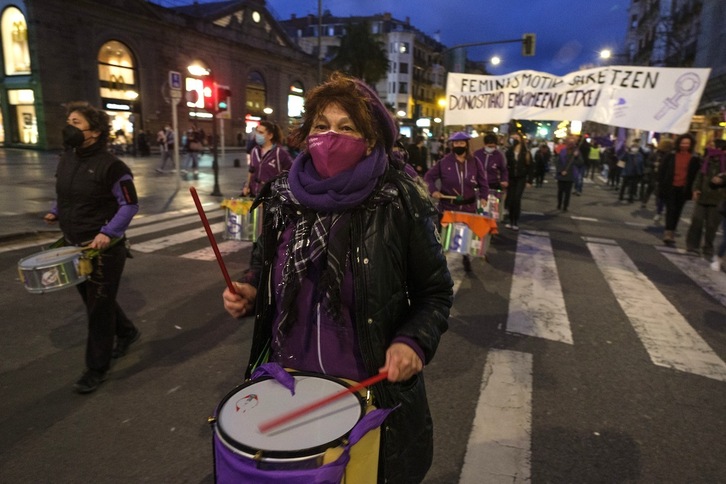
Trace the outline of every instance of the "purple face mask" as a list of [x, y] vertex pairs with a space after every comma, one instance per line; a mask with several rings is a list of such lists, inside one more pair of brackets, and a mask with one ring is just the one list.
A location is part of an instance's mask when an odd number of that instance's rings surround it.
[[362, 138], [355, 138], [331, 131], [320, 134], [310, 135], [308, 138], [308, 150], [311, 156], [313, 164], [318, 174], [323, 178], [329, 178], [335, 176], [341, 172], [352, 168], [365, 156], [368, 146], [366, 141]]

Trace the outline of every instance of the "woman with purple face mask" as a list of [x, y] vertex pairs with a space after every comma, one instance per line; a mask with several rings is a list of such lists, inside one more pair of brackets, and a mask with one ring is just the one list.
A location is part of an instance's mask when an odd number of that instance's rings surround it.
[[275, 362], [287, 368], [359, 381], [387, 371], [387, 379], [370, 387], [376, 408], [396, 408], [385, 420], [386, 432], [380, 432], [377, 461], [365, 466], [374, 473], [367, 482], [421, 482], [431, 464], [433, 448], [432, 423], [426, 399], [422, 370], [434, 356], [453, 301], [452, 282], [435, 227], [436, 207], [393, 155], [398, 126], [374, 91], [362, 81], [336, 73], [329, 80], [311, 91], [306, 99], [303, 122], [292, 138], [305, 147], [287, 172], [265, 185], [257, 197], [264, 207], [263, 233], [254, 246], [250, 266], [233, 292], [228, 289], [223, 294], [224, 307], [233, 317], [256, 316], [247, 378], [260, 363]]

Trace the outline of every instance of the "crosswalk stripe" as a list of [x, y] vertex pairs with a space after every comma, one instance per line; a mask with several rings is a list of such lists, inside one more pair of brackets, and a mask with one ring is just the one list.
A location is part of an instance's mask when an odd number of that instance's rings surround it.
[[549, 237], [527, 232], [519, 234], [510, 295], [507, 325], [507, 331], [572, 344], [573, 340], [553, 251]]
[[[190, 215], [163, 222], [130, 229], [127, 229], [126, 236], [130, 238], [170, 229], [185, 225], [193, 224], [195, 223], [200, 227], [202, 227], [202, 223], [200, 219], [197, 215]], [[218, 218], [210, 215], [207, 215], [208, 219], [211, 220]]]
[[531, 475], [531, 447], [533, 358], [531, 354], [506, 350], [490, 349], [483, 374], [479, 398], [460, 477], [460, 484], [472, 484], [496, 482], [521, 483], [529, 482]]
[[726, 364], [713, 351], [688, 322], [645, 275], [640, 272], [622, 248], [610, 245], [587, 243], [588, 247], [597, 265], [632, 325], [654, 364], [695, 374], [721, 381], [726, 381]]
[[[154, 239], [136, 244], [132, 244], [131, 248], [136, 251], [146, 253], [150, 253], [179, 244], [206, 237], [206, 233], [203, 227], [185, 231]], [[210, 226], [213, 233], [219, 233], [225, 229], [225, 222], [219, 222]]]
[[[196, 208], [189, 208], [173, 211], [147, 215], [146, 214], [136, 215], [131, 222], [130, 227], [134, 227], [154, 223], [160, 221], [191, 214], [196, 214], [197, 212]], [[221, 210], [221, 207], [215, 203], [207, 202], [202, 204], [204, 209], [207, 214], [216, 210]]]
[[666, 258], [683, 272], [706, 292], [726, 307], [726, 273], [719, 271], [715, 271], [710, 268], [709, 263], [700, 258], [688, 255], [678, 255], [672, 252], [666, 250], [662, 247], [656, 247]]
[[[227, 256], [251, 246], [253, 242], [245, 241], [228, 240], [218, 243], [218, 249], [222, 256]], [[203, 248], [180, 256], [180, 257], [188, 259], [208, 261], [212, 261], [216, 259], [215, 251], [210, 247]]]

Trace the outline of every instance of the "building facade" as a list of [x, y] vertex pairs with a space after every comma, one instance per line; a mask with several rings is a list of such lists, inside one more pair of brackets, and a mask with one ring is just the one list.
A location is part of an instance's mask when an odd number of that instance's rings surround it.
[[285, 129], [300, 118], [304, 93], [316, 84], [315, 60], [290, 39], [267, 9], [264, 0], [237, 0], [168, 8], [142, 0], [0, 0], [1, 47], [0, 56], [0, 146], [51, 149], [61, 148], [61, 130], [65, 121], [65, 103], [83, 99], [106, 110], [112, 118], [112, 133], [122, 131], [131, 144], [139, 130], [154, 134], [172, 119], [174, 94], [169, 83], [170, 72], [179, 72], [181, 100], [176, 107], [181, 131], [194, 124], [210, 134], [213, 117], [203, 109], [202, 84], [206, 77], [229, 87], [231, 92], [228, 119], [222, 121], [226, 145], [236, 144], [262, 118], [273, 120]]
[[[319, 20], [317, 16], [293, 17], [280, 23], [303, 50], [317, 58], [321, 52], [324, 63], [331, 60], [344, 35], [348, 25], [364, 23], [369, 25], [371, 34], [382, 42], [389, 61], [388, 74], [375, 85], [377, 92], [401, 122], [401, 133], [409, 137], [418, 131], [434, 133], [440, 130], [444, 107], [441, 103], [444, 99], [446, 75], [441, 54], [446, 48], [438, 40], [421, 32], [410, 24], [410, 19], [397, 20], [388, 13], [367, 16], [337, 17], [326, 11]], [[319, 26], [322, 36], [318, 36]]]
[[675, 67], [711, 67], [711, 73], [691, 128], [692, 132], [697, 135], [699, 147], [703, 148], [713, 138], [724, 138], [724, 128], [726, 122], [726, 52], [722, 46], [726, 38], [726, 20], [723, 0], [631, 0], [629, 11], [629, 25], [626, 36], [625, 49], [632, 64], [639, 65]]

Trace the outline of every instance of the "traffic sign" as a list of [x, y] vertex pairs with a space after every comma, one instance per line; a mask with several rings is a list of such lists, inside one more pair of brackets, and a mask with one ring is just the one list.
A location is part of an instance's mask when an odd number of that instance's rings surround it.
[[182, 78], [180, 72], [174, 71], [169, 71], [169, 85], [172, 90], [182, 90]]

